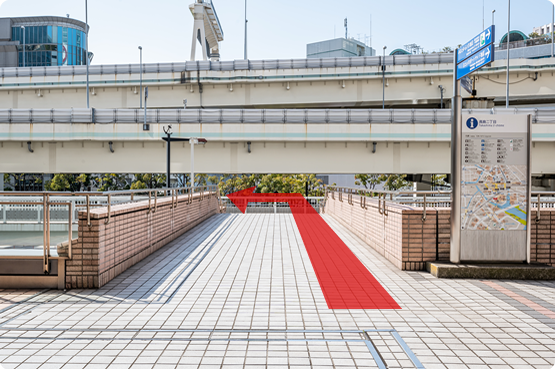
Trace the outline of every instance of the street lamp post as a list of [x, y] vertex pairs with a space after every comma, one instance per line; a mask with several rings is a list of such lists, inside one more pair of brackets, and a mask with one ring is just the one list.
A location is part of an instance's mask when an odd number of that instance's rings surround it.
[[555, 46], [555, 33], [553, 29], [553, 26], [555, 26], [555, 0], [553, 0], [551, 7], [551, 56], [553, 59], [553, 53]]
[[438, 88], [440, 89], [441, 97], [440, 104], [440, 108], [443, 109], [443, 97], [445, 88], [441, 85], [439, 85]]
[[510, 56], [510, 5], [510, 0], [508, 0], [508, 23], [507, 44], [507, 62], [506, 83], [506, 108], [509, 108], [509, 78]]
[[496, 9], [492, 10], [492, 26], [495, 25], [494, 18], [494, 17], [496, 10], [494, 10]]
[[149, 124], [147, 124], [147, 107], [148, 91], [148, 87], [149, 86], [145, 87], [145, 94], [144, 103], [145, 101], [144, 108], [144, 119], [143, 130], [145, 131], [149, 131], [150, 127], [149, 128]]
[[137, 47], [140, 51], [140, 109], [142, 109], [142, 90], [143, 72], [142, 53], [142, 46]]
[[86, 20], [86, 53], [85, 57], [86, 61], [86, 79], [87, 99], [87, 109], [91, 108], [90, 107], [89, 92], [89, 65], [88, 44], [89, 35], [88, 18], [88, 0], [85, 0]]
[[385, 66], [385, 52], [387, 48], [387, 46], [384, 46], [383, 49], [382, 69], [382, 92], [382, 109], [385, 109]]
[[166, 183], [166, 188], [170, 189], [171, 185], [170, 180], [171, 152], [171, 140], [172, 130], [171, 132], [172, 126], [168, 125], [167, 129], [163, 126], [163, 130], [166, 135], [166, 139], [165, 140], [167, 143], [167, 161], [166, 176], [167, 174]]
[[22, 31], [23, 35], [23, 47], [22, 51], [23, 61], [22, 66], [25, 67], [26, 65], [25, 61], [26, 59], [25, 49], [26, 49], [25, 29], [25, 26], [21, 26]]
[[244, 59], [247, 60], [247, 26], [248, 22], [247, 17], [247, 0], [245, 0], [245, 30], [244, 49]]

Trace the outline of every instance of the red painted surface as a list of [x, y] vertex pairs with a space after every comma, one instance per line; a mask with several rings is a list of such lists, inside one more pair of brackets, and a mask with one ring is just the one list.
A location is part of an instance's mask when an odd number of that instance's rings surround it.
[[400, 309], [400, 307], [384, 288], [313, 208], [301, 194], [255, 194], [254, 187], [228, 195], [228, 197], [244, 214], [247, 207], [248, 202], [287, 202], [290, 207], [327, 303], [330, 309]]

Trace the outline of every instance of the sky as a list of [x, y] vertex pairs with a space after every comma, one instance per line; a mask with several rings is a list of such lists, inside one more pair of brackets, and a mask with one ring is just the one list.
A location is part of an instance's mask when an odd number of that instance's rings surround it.
[[[384, 45], [390, 51], [415, 42], [427, 51], [438, 50], [446, 46], [454, 47], [469, 40], [482, 30], [484, 2], [485, 27], [491, 25], [491, 11], [496, 8], [497, 42], [507, 30], [507, 0], [422, 0], [352, 0], [348, 1], [334, 0], [248, 0], [248, 59], [282, 59], [306, 57], [306, 44], [344, 36], [343, 18], [348, 18], [349, 35], [363, 41], [372, 34], [372, 45], [380, 55]], [[95, 54], [92, 64], [120, 64], [139, 63], [139, 45], [143, 46], [143, 59], [145, 63], [180, 62], [190, 59], [193, 19], [188, 7], [192, 0], [88, 0], [90, 33], [89, 49]], [[221, 46], [221, 60], [243, 59], [245, 0], [213, 0], [224, 31], [224, 40]], [[85, 0], [0, 0], [0, 17], [56, 15], [85, 20]], [[518, 29], [529, 35], [534, 27], [550, 23], [553, 5], [547, 0], [512, 0], [511, 29]]]

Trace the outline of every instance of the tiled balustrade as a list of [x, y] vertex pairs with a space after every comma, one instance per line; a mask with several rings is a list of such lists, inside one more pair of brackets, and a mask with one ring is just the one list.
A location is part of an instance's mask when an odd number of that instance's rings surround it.
[[191, 200], [186, 196], [178, 196], [177, 203], [173, 202], [171, 197], [158, 198], [155, 208], [153, 200], [150, 205], [148, 200], [139, 202], [112, 206], [108, 223], [108, 208], [91, 209], [91, 226], [87, 226], [87, 215], [86, 211], [79, 212], [78, 240], [73, 245], [73, 258], [66, 261], [66, 288], [99, 288], [127, 269], [213, 215], [219, 213], [219, 206], [216, 194], [209, 195], [207, 192], [201, 199], [201, 194], [196, 194]]

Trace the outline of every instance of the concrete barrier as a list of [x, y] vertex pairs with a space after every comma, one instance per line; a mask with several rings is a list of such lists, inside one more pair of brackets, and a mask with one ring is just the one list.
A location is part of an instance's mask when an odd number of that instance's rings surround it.
[[135, 264], [208, 218], [220, 212], [219, 203], [216, 192], [211, 195], [207, 192], [201, 197], [200, 193], [196, 194], [190, 199], [186, 196], [178, 196], [177, 201], [172, 201], [172, 197], [159, 198], [155, 208], [153, 200], [150, 205], [148, 200], [139, 202], [112, 206], [108, 215], [108, 208], [91, 209], [91, 225], [87, 225], [87, 211], [79, 211], [78, 240], [73, 246], [73, 258], [66, 261], [66, 275], [65, 284], [66, 288], [99, 288]]

